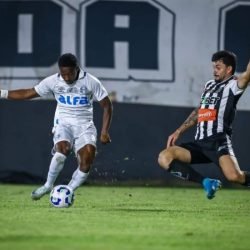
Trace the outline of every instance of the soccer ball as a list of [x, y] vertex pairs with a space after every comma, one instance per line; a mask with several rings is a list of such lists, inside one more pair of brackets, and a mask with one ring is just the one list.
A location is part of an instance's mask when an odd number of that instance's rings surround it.
[[50, 194], [50, 202], [54, 207], [61, 208], [65, 208], [69, 207], [73, 204], [74, 200], [74, 193], [72, 189], [69, 186], [65, 185], [58, 185], [53, 188]]

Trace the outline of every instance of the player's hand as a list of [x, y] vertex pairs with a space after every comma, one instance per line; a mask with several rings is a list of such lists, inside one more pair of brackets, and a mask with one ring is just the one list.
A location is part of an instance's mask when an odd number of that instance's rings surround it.
[[168, 138], [167, 144], [167, 148], [171, 147], [169, 146], [174, 146], [176, 141], [177, 141], [180, 135], [180, 131], [178, 130], [175, 131], [175, 132], [171, 134]]
[[102, 144], [107, 144], [111, 142], [111, 139], [108, 133], [101, 133], [100, 140]]

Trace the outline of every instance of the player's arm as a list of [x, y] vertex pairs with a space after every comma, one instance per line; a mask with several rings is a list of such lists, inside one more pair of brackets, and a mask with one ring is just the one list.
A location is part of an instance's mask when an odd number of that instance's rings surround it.
[[250, 60], [247, 66], [246, 71], [241, 74], [238, 78], [238, 87], [242, 89], [246, 88], [250, 82]]
[[168, 147], [175, 145], [175, 143], [180, 136], [182, 134], [187, 130], [197, 124], [198, 118], [198, 112], [199, 108], [195, 108], [191, 113], [181, 126], [173, 133], [168, 137], [167, 146]]
[[111, 142], [111, 140], [109, 134], [109, 130], [112, 118], [113, 109], [111, 101], [109, 97], [107, 96], [99, 102], [101, 106], [103, 109], [103, 119], [102, 126], [101, 135], [100, 139], [103, 144], [106, 144]]
[[13, 100], [22, 100], [31, 99], [37, 97], [39, 97], [38, 93], [36, 92], [34, 88], [29, 88], [31, 89], [27, 89], [9, 90], [0, 90], [0, 94], [1, 98]]

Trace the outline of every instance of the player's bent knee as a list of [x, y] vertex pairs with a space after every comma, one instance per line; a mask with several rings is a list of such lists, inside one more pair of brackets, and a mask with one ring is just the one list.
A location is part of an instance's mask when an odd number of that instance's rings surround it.
[[79, 166], [80, 170], [84, 172], [88, 172], [90, 169], [92, 165], [94, 160], [94, 156], [91, 154], [87, 154], [89, 155], [84, 155], [84, 157], [82, 157], [80, 156], [79, 162]]
[[165, 169], [169, 169], [169, 166], [173, 159], [173, 158], [172, 154], [170, 150], [166, 149], [167, 150], [164, 150], [160, 153], [158, 158], [158, 162], [161, 167]]
[[54, 155], [55, 158], [58, 163], [63, 163], [65, 161], [66, 157], [64, 154], [58, 152], [57, 151]]
[[66, 155], [64, 156], [68, 156], [71, 152], [71, 147], [70, 143], [66, 141], [61, 141], [63, 142], [58, 142], [55, 146], [55, 150], [60, 153]]

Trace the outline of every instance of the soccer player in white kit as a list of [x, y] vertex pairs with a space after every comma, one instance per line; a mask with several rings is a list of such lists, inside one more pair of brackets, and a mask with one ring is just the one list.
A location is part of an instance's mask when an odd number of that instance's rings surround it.
[[42, 186], [34, 190], [31, 194], [32, 200], [37, 200], [46, 194], [50, 192], [58, 176], [64, 165], [65, 160], [73, 149], [78, 159], [78, 167], [73, 174], [68, 186], [74, 190], [86, 181], [92, 164], [95, 157], [96, 148], [97, 132], [93, 120], [93, 97], [97, 100], [103, 109], [103, 119], [100, 140], [104, 145], [111, 142], [109, 131], [112, 115], [112, 104], [109, 98], [106, 90], [99, 80], [92, 75], [82, 70], [79, 66], [77, 59], [73, 54], [67, 53], [59, 57], [58, 61], [59, 73], [47, 77], [34, 87], [29, 89], [7, 90], [0, 90], [1, 98], [16, 100], [32, 99], [36, 97], [53, 95], [57, 102], [57, 106], [55, 116], [55, 122], [53, 130], [54, 134], [54, 152], [50, 165], [46, 183]]

